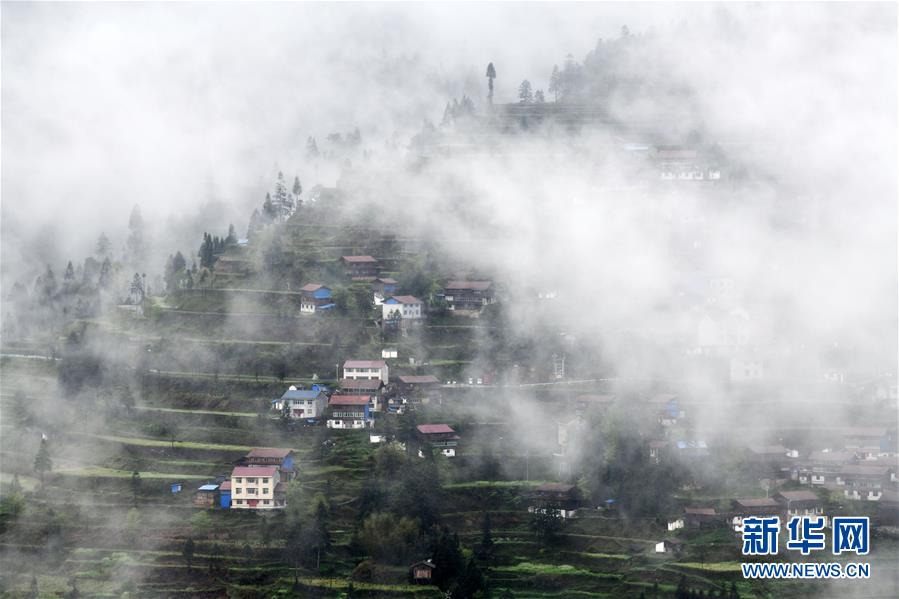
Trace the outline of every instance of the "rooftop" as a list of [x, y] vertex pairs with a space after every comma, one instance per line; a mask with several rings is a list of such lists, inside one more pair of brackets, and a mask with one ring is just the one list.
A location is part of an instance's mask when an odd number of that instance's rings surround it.
[[287, 457], [294, 452], [292, 449], [280, 448], [255, 448], [245, 455], [248, 458], [278, 458], [282, 459]]
[[220, 487], [216, 484], [207, 484], [200, 487], [199, 487], [198, 491], [201, 491], [208, 492], [217, 490]]
[[539, 492], [566, 493], [570, 492], [575, 488], [574, 485], [562, 483], [554, 483], [545, 483], [535, 487], [534, 491]]
[[383, 385], [383, 381], [376, 379], [369, 380], [365, 379], [341, 379], [340, 386], [342, 389], [363, 390], [376, 390]]
[[384, 302], [389, 304], [393, 303], [412, 304], [419, 304], [423, 302], [419, 299], [410, 295], [396, 295], [398, 296], [393, 296]]
[[782, 491], [778, 493], [778, 495], [789, 501], [820, 501], [818, 495], [811, 491], [805, 490], [799, 490], [797, 491]]
[[383, 360], [347, 360], [344, 364], [344, 368], [382, 368], [386, 366], [386, 362]]
[[450, 281], [445, 284], [445, 289], [454, 289], [473, 290], [482, 291], [486, 290], [492, 286], [492, 281]]
[[418, 431], [423, 434], [434, 434], [455, 433], [454, 429], [445, 424], [423, 424], [416, 427]]
[[274, 477], [278, 471], [278, 468], [274, 466], [239, 466], [232, 469], [231, 477]]
[[300, 288], [301, 292], [305, 291], [306, 292], [313, 292], [317, 290], [322, 288], [329, 289], [328, 287], [322, 284], [310, 283]]
[[280, 399], [315, 399], [322, 393], [320, 390], [306, 389], [297, 389], [291, 388], [284, 392]]
[[779, 507], [779, 503], [772, 498], [741, 498], [732, 500], [734, 503], [742, 507]]
[[342, 259], [347, 262], [354, 263], [374, 263], [378, 261], [375, 258], [369, 255], [364, 255], [362, 256], [342, 256]]
[[369, 396], [365, 395], [333, 395], [329, 401], [329, 405], [367, 405], [369, 401]]

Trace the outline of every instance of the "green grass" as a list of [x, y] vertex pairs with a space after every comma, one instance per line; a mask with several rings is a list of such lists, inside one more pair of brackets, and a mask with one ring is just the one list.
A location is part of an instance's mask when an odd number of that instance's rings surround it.
[[[55, 471], [54, 473], [69, 476], [97, 477], [106, 478], [130, 478], [134, 472], [95, 466], [90, 467], [61, 469]], [[167, 473], [138, 471], [142, 479], [206, 479], [210, 477], [203, 475], [198, 475], [174, 473]]]
[[171, 413], [179, 413], [204, 415], [227, 416], [244, 417], [253, 418], [257, 417], [257, 413], [247, 412], [235, 412], [193, 409], [168, 408], [149, 406], [139, 406], [134, 409], [141, 410]]
[[84, 433], [74, 433], [74, 434], [87, 436], [107, 441], [116, 442], [126, 445], [134, 445], [148, 447], [169, 447], [191, 449], [200, 449], [218, 451], [223, 451], [246, 452], [254, 448], [251, 446], [220, 444], [183, 441], [170, 441], [130, 437], [125, 437]]
[[618, 574], [593, 572], [565, 564], [551, 564], [522, 561], [512, 566], [504, 566], [493, 568], [498, 572], [529, 574], [571, 575], [610, 579], [619, 579], [623, 577]]

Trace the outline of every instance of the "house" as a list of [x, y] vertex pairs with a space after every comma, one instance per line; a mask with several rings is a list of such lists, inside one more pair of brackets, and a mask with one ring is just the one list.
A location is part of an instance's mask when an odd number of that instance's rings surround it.
[[428, 445], [433, 448], [439, 450], [445, 457], [454, 457], [458, 445], [459, 437], [453, 429], [445, 424], [423, 424], [417, 426], [417, 432], [419, 440], [422, 445]]
[[400, 375], [395, 384], [397, 392], [401, 396], [417, 400], [423, 400], [439, 394], [440, 390], [440, 382], [435, 375]]
[[436, 567], [432, 560], [428, 559], [428, 560], [416, 562], [410, 568], [410, 576], [413, 584], [432, 584], [433, 573]]
[[198, 488], [194, 495], [193, 500], [194, 505], [198, 507], [207, 508], [215, 507], [218, 501], [219, 485], [217, 484], [205, 484]]
[[220, 501], [219, 506], [224, 509], [229, 509], [231, 505], [231, 480], [226, 480], [220, 484], [219, 488], [220, 494], [219, 493]]
[[343, 378], [348, 379], [381, 380], [385, 385], [389, 383], [389, 370], [385, 360], [348, 360], [344, 363], [343, 370]]
[[477, 311], [485, 306], [495, 302], [495, 296], [492, 281], [450, 281], [444, 286], [443, 295], [448, 309], [452, 311]]
[[869, 465], [852, 464], [843, 466], [837, 478], [837, 483], [845, 488], [843, 490], [845, 498], [860, 500], [876, 501], [880, 499], [884, 489], [890, 488], [891, 479], [895, 474], [895, 468], [887, 465]]
[[709, 451], [707, 443], [703, 440], [679, 440], [674, 445], [675, 454], [679, 459], [690, 460], [703, 459], [709, 457]]
[[388, 278], [378, 277], [371, 283], [371, 287], [373, 295], [373, 302], [376, 306], [381, 305], [385, 298], [387, 298], [395, 294], [397, 289], [398, 283], [394, 278]]
[[684, 519], [685, 527], [692, 529], [702, 529], [713, 528], [725, 524], [725, 518], [723, 514], [717, 514], [715, 507], [684, 507]]
[[888, 455], [896, 452], [896, 433], [884, 427], [846, 427], [841, 432], [844, 447], [846, 451], [854, 454], [860, 459], [872, 459], [882, 455]]
[[386, 386], [381, 380], [375, 379], [371, 380], [365, 379], [342, 379], [340, 382], [340, 393], [346, 395], [364, 395], [368, 396], [370, 400], [369, 405], [372, 412], [382, 411], [382, 401], [386, 392]]
[[729, 367], [729, 380], [732, 382], [745, 382], [761, 380], [765, 375], [765, 363], [761, 356], [752, 353], [742, 352], [731, 357]]
[[782, 505], [785, 511], [785, 517], [788, 519], [798, 516], [823, 516], [824, 512], [824, 506], [823, 502], [816, 493], [806, 490], [799, 490], [797, 491], [781, 491], [774, 495], [774, 499]]
[[291, 385], [279, 399], [272, 400], [272, 410], [281, 412], [286, 408], [289, 412], [290, 419], [309, 419], [320, 418], [324, 412], [328, 397], [317, 385], [310, 389], [299, 389], [295, 386]]
[[667, 528], [669, 532], [676, 530], [683, 529], [685, 525], [685, 519], [682, 517], [667, 521]]
[[684, 541], [677, 538], [672, 538], [670, 539], [665, 539], [655, 545], [655, 553], [680, 554], [684, 551], [685, 545]]
[[680, 409], [677, 395], [671, 394], [656, 394], [648, 399], [647, 403], [650, 409], [658, 419], [659, 423], [665, 426], [670, 426], [676, 424], [678, 419], [684, 417], [685, 413]]
[[749, 517], [760, 517], [783, 516], [784, 508], [781, 503], [772, 498], [742, 498], [732, 500], [732, 517], [731, 521], [734, 532], [742, 533], [743, 529], [743, 519]]
[[550, 510], [557, 512], [563, 518], [573, 517], [576, 511], [581, 505], [581, 499], [580, 492], [576, 486], [563, 483], [544, 483], [534, 488], [531, 494], [532, 504], [527, 511], [532, 513]]
[[710, 307], [705, 308], [703, 313], [698, 318], [696, 332], [696, 353], [703, 355], [730, 355], [739, 354], [750, 342], [750, 325], [749, 314], [741, 308], [735, 308], [726, 310]]
[[408, 329], [420, 325], [424, 316], [423, 311], [423, 302], [419, 299], [410, 295], [401, 295], [399, 296], [393, 296], [386, 300], [381, 304], [382, 312], [382, 328], [386, 331], [388, 330], [399, 331], [405, 334]]
[[329, 410], [327, 424], [327, 428], [340, 429], [359, 429], [373, 426], [373, 419], [370, 412], [370, 395], [331, 395], [328, 406]]
[[782, 445], [776, 444], [772, 445], [757, 445], [748, 448], [748, 459], [758, 476], [765, 477], [772, 476], [776, 478], [794, 478], [794, 473], [798, 472], [798, 451], [789, 449]]
[[276, 466], [237, 466], [232, 470], [230, 479], [232, 494], [231, 509], [248, 509], [263, 510], [283, 508], [286, 504], [286, 483], [281, 480], [281, 469]]
[[651, 462], [658, 464], [661, 463], [665, 451], [668, 446], [668, 442], [663, 440], [651, 440], [648, 445], [648, 454]]
[[182, 491], [183, 483], [179, 482], [174, 482], [170, 484], [170, 490], [172, 494], [176, 494], [181, 492]]
[[342, 256], [341, 260], [346, 275], [355, 279], [364, 279], [369, 278], [373, 280], [378, 276], [380, 268], [378, 260], [369, 255], [363, 255], [359, 256]]
[[617, 396], [613, 394], [582, 394], [575, 397], [575, 409], [579, 414], [591, 409], [605, 409], [614, 404], [617, 400]]
[[309, 283], [300, 288], [301, 299], [300, 300], [300, 313], [314, 313], [321, 310], [327, 310], [332, 309], [335, 305], [332, 300], [332, 289], [321, 284]]
[[296, 475], [293, 450], [284, 448], [254, 448], [249, 452], [239, 461], [239, 465], [252, 466], [275, 466], [279, 468], [281, 481], [288, 482], [293, 479]]
[[389, 348], [382, 348], [382, 358], [387, 359], [396, 359], [398, 356], [398, 350], [394, 346]]
[[820, 485], [831, 484], [837, 484], [837, 479], [842, 468], [853, 460], [852, 453], [837, 451], [812, 451], [805, 460], [801, 460], [797, 466], [797, 479], [800, 484]]

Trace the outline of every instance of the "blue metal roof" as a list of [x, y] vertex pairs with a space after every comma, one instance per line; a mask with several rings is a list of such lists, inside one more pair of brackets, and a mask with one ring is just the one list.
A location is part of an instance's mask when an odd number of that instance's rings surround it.
[[281, 399], [303, 399], [308, 400], [317, 398], [322, 391], [311, 389], [298, 389], [294, 390], [288, 389], [281, 397]]
[[707, 445], [705, 441], [699, 440], [697, 441], [678, 441], [676, 445], [677, 445], [678, 449], [688, 449], [686, 448], [695, 449], [706, 449]]
[[326, 310], [334, 308], [334, 306], [337, 304], [331, 303], [330, 304], [326, 304], [318, 307], [317, 310]]
[[213, 484], [202, 485], [198, 490], [201, 491], [213, 491], [217, 490], [219, 485]]

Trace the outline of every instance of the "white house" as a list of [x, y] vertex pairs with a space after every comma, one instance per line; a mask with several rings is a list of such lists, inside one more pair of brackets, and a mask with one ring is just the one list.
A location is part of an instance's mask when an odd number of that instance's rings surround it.
[[283, 410], [286, 402], [290, 417], [294, 419], [313, 418], [318, 418], [322, 416], [327, 404], [327, 395], [315, 385], [312, 389], [299, 389], [292, 384], [279, 399], [272, 400], [272, 410], [279, 412]]
[[232, 493], [231, 509], [254, 509], [258, 510], [284, 508], [285, 504], [285, 486], [280, 479], [280, 469], [275, 466], [238, 466], [233, 469], [230, 477]]
[[394, 359], [398, 357], [398, 350], [394, 346], [390, 348], [382, 348], [382, 358], [387, 359]]
[[411, 295], [400, 295], [393, 296], [383, 301], [381, 305], [382, 309], [382, 317], [385, 322], [397, 313], [401, 319], [421, 319], [423, 316], [423, 301]]
[[347, 360], [343, 367], [343, 379], [381, 380], [384, 384], [389, 384], [388, 373], [388, 366], [384, 360]]

